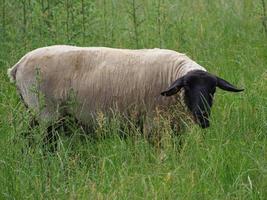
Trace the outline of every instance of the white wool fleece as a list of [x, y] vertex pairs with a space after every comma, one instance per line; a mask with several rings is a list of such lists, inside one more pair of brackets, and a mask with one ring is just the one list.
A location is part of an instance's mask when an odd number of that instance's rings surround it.
[[[159, 49], [147, 49], [137, 50], [119, 49], [100, 47], [78, 47], [61, 45], [36, 49], [27, 54], [12, 68], [7, 71], [12, 80], [16, 82], [17, 87], [26, 105], [37, 111], [40, 108], [38, 98], [36, 93], [32, 92], [32, 87], [38, 84], [38, 88], [44, 96], [46, 106], [43, 111], [43, 117], [54, 117], [60, 113], [56, 112], [57, 108], [67, 104], [72, 92], [74, 93], [77, 103], [74, 108], [64, 107], [64, 112], [72, 114], [79, 120], [86, 123], [89, 117], [97, 111], [108, 112], [113, 109], [117, 109], [122, 112], [126, 112], [132, 106], [152, 112], [157, 107], [167, 107], [176, 102], [180, 95], [175, 95], [167, 98], [160, 95], [160, 93], [170, 86], [174, 81], [193, 70], [206, 70], [185, 55], [171, 50]], [[40, 80], [37, 84], [37, 78], [37, 71], [39, 72]]]

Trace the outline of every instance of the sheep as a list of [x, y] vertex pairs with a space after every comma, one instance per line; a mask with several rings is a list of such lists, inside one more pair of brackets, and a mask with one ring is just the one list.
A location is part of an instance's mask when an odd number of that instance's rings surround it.
[[[79, 47], [63, 45], [56, 45], [47, 47], [39, 48], [28, 53], [16, 64], [7, 71], [11, 81], [15, 82], [19, 93], [25, 105], [29, 108], [41, 113], [36, 121], [50, 121], [68, 114], [72, 115], [79, 121], [84, 124], [88, 123], [88, 119], [93, 116], [99, 111], [107, 113], [111, 110], [117, 110], [122, 113], [126, 113], [134, 106], [139, 111], [144, 110], [148, 113], [152, 113], [157, 109], [164, 109], [176, 104], [178, 100], [183, 99], [185, 105], [192, 115], [196, 122], [203, 128], [209, 127], [209, 118], [214, 94], [217, 87], [226, 91], [237, 92], [243, 91], [243, 89], [238, 89], [233, 85], [221, 78], [209, 73], [205, 68], [201, 66], [184, 54], [172, 50], [162, 49], [143, 49], [139, 50], [119, 49], [103, 47]], [[45, 106], [42, 110], [38, 98], [38, 94], [31, 89], [35, 86], [37, 90], [43, 94]], [[66, 106], [69, 99], [73, 92], [77, 103], [74, 107]]]

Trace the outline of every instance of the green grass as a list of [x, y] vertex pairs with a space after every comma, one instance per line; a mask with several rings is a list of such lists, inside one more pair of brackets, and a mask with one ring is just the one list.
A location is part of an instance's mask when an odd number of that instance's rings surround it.
[[[267, 37], [262, 24], [263, 17], [262, 0], [160, 0], [76, 1], [72, 0], [54, 1], [30, 1], [1, 0], [0, 7], [0, 155], [0, 199], [267, 199]], [[54, 154], [45, 151], [42, 142], [42, 128], [36, 128], [31, 131], [35, 141], [33, 147], [29, 148], [23, 133], [28, 130], [29, 116], [19, 99], [14, 85], [10, 84], [5, 71], [19, 60], [22, 55], [35, 48], [52, 44], [71, 44], [85, 46], [105, 46], [127, 48], [152, 48], [157, 47], [173, 49], [187, 54], [210, 71], [245, 89], [243, 93], [235, 94], [217, 90], [215, 102], [212, 111], [212, 120], [210, 128], [203, 130], [192, 124], [183, 131], [181, 136], [170, 137], [170, 129], [161, 128], [164, 140], [162, 149], [153, 146], [139, 134], [137, 130], [128, 130], [129, 137], [124, 139], [119, 136], [118, 129], [120, 121], [114, 120], [98, 128], [99, 137], [82, 136], [83, 131], [75, 125], [71, 127], [73, 134], [69, 136], [60, 135], [59, 150]], [[183, 141], [181, 146], [179, 140]]]

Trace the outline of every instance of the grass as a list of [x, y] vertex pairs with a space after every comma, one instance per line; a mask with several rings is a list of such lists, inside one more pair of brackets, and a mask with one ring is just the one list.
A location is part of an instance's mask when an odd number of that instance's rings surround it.
[[[267, 61], [267, 37], [263, 24], [264, 14], [261, 0], [212, 1], [206, 0], [178, 0], [76, 1], [70, 0], [56, 1], [27, 1], [3, 0], [0, 4], [0, 164], [0, 199], [267, 199]], [[52, 44], [72, 44], [84, 46], [105, 46], [127, 48], [152, 48], [157, 47], [173, 49], [185, 53], [212, 72], [245, 89], [243, 93], [235, 94], [217, 90], [215, 102], [212, 111], [212, 123], [210, 128], [203, 130], [191, 124], [178, 136], [170, 137], [170, 129], [162, 129], [164, 144], [161, 149], [154, 147], [135, 130], [128, 130], [129, 137], [124, 139], [119, 137], [118, 128], [119, 121], [115, 119], [98, 127], [97, 132], [100, 136], [96, 138], [85, 136], [80, 128], [72, 124], [72, 136], [60, 135], [59, 150], [54, 154], [47, 153], [42, 146], [42, 127], [31, 130], [36, 141], [31, 149], [27, 147], [27, 140], [21, 135], [28, 130], [29, 116], [19, 99], [14, 85], [10, 83], [6, 75], [6, 70], [19, 60], [22, 55], [32, 49]], [[183, 141], [181, 146], [179, 140]]]

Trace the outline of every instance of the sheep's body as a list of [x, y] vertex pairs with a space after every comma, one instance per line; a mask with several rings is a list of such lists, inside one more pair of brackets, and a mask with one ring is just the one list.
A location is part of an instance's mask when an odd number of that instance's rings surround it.
[[[205, 69], [184, 55], [171, 50], [155, 49], [136, 50], [116, 49], [100, 47], [87, 48], [68, 46], [54, 46], [37, 49], [26, 54], [13, 68], [9, 69], [9, 75], [16, 83], [18, 89], [26, 105], [34, 110], [39, 111], [40, 107], [37, 93], [32, 90], [35, 85], [44, 97], [46, 106], [41, 112], [41, 116], [40, 120], [54, 118], [66, 113], [74, 115], [81, 122], [86, 123], [91, 115], [98, 111], [107, 112], [111, 110], [118, 110], [122, 112], [126, 112], [133, 106], [138, 109], [146, 109], [147, 112], [152, 112], [158, 107], [164, 108], [176, 103], [178, 95], [167, 98], [159, 94], [177, 79], [182, 76], [193, 70], [201, 70], [205, 71]], [[66, 106], [72, 95], [75, 97], [76, 103], [73, 108]], [[65, 109], [57, 109], [63, 107]]]

